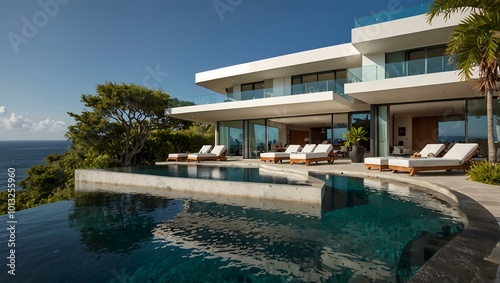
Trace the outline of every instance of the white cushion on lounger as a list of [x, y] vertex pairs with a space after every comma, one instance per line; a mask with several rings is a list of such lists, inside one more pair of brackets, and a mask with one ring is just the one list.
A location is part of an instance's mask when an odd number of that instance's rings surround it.
[[289, 145], [286, 150], [285, 152], [271, 152], [261, 153], [260, 156], [262, 158], [289, 158], [290, 154], [293, 153], [299, 152], [299, 151], [301, 147], [300, 145]]
[[313, 152], [304, 152], [306, 148], [308, 145], [305, 146], [301, 153], [298, 153], [290, 154], [290, 159], [299, 159], [303, 160], [307, 159], [323, 157], [327, 157], [329, 153], [333, 148], [334, 147], [330, 144], [322, 144], [318, 145], [313, 148]]
[[223, 145], [218, 145], [214, 147], [210, 153], [217, 155], [215, 156], [220, 156], [224, 151], [225, 150], [225, 146]]
[[327, 153], [327, 154], [331, 152], [333, 148], [334, 147], [330, 144], [321, 144], [317, 145], [313, 152], [316, 153]]
[[212, 148], [212, 145], [203, 145], [199, 152], [200, 153], [209, 153]]
[[478, 144], [474, 143], [467, 143], [469, 144], [461, 143], [456, 143], [442, 158], [458, 159], [460, 160], [460, 164], [462, 163], [478, 148]]
[[471, 156], [474, 151], [478, 148], [478, 144], [474, 143], [466, 144], [457, 143], [441, 158], [412, 158], [390, 159], [388, 164], [391, 166], [410, 167], [421, 167], [444, 166], [451, 166], [460, 165], [464, 163], [467, 158]]
[[225, 146], [223, 145], [218, 145], [214, 147], [210, 153], [193, 153], [188, 155], [188, 159], [190, 159], [202, 157], [216, 157], [220, 156], [225, 149]]
[[[422, 158], [427, 158], [428, 153], [433, 153], [435, 157], [436, 156], [439, 155], [444, 148], [445, 148], [445, 144], [428, 144], [418, 153], [420, 153]], [[381, 165], [388, 165], [389, 163], [389, 159], [395, 158], [397, 157], [390, 156], [388, 157], [368, 157], [364, 159], [364, 163], [366, 164]]]
[[363, 159], [365, 164], [384, 165], [388, 165], [388, 162], [389, 158], [394, 158], [392, 157], [368, 157]]
[[422, 167], [445, 166], [453, 166], [461, 164], [460, 159], [453, 159], [442, 157], [444, 158], [392, 158], [388, 159], [389, 161], [389, 166], [395, 166], [412, 168], [413, 167]]
[[290, 154], [290, 159], [298, 159], [303, 160], [307, 159], [323, 157], [327, 157], [328, 155], [328, 153], [322, 152], [312, 152], [308, 153], [298, 153]]
[[301, 147], [300, 145], [289, 145], [285, 151], [285, 153], [290, 153], [299, 152]]
[[271, 152], [261, 153], [260, 156], [262, 158], [282, 158], [289, 157], [289, 154], [292, 153], [299, 152], [300, 148], [300, 145], [289, 145], [286, 150], [285, 152]]
[[261, 153], [260, 156], [262, 158], [276, 158], [285, 157], [289, 157], [290, 153], [282, 152], [268, 152], [266, 153]]
[[185, 158], [189, 155], [186, 153], [170, 153], [169, 155], [168, 153], [168, 158]]
[[435, 155], [433, 156], [437, 156], [444, 150], [445, 146], [444, 144], [428, 144], [418, 153], [421, 154], [421, 157], [427, 157], [429, 153], [431, 153]]
[[316, 145], [314, 144], [306, 144], [303, 148], [301, 152], [302, 152], [302, 153], [313, 152], [316, 147]]

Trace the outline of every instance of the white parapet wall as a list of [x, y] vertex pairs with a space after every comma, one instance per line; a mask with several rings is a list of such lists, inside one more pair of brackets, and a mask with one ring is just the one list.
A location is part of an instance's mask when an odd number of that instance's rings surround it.
[[310, 179], [311, 186], [305, 185], [278, 184], [264, 183], [243, 182], [189, 178], [171, 177], [108, 171], [104, 170], [96, 170], [83, 169], [75, 171], [75, 189], [88, 191], [93, 190], [98, 191], [102, 191], [101, 187], [111, 188], [115, 186], [115, 191], [131, 192], [127, 187], [134, 187], [137, 193], [138, 188], [146, 188], [164, 191], [177, 191], [246, 198], [252, 198], [274, 200], [290, 201], [313, 204], [320, 204], [324, 194], [324, 183], [312, 177]]

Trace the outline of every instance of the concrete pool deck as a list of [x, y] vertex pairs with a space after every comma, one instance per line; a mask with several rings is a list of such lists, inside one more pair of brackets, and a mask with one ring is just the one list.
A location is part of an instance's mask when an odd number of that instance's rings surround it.
[[[465, 231], [436, 253], [417, 273], [410, 282], [500, 282], [500, 187], [467, 180], [464, 171], [435, 171], [423, 172], [411, 177], [408, 173], [393, 173], [389, 170], [384, 171], [368, 170], [363, 163], [353, 163], [347, 158], [335, 160], [333, 164], [322, 162], [308, 166], [300, 165], [291, 165], [287, 162], [281, 163], [264, 163], [257, 159], [244, 159], [230, 158], [226, 162], [203, 162], [207, 164], [249, 166], [258, 166], [275, 171], [290, 172], [306, 174], [311, 173], [321, 173], [392, 180], [420, 186], [441, 194], [457, 202], [467, 217], [467, 226]], [[173, 164], [171, 162], [158, 164]]]

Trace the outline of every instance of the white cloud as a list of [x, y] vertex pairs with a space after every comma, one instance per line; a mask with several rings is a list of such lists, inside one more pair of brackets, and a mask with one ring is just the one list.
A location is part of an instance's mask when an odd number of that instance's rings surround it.
[[27, 128], [29, 129], [33, 122], [28, 119], [22, 117], [22, 115], [17, 116], [14, 112], [9, 116], [0, 118], [0, 128], [11, 129], [18, 129]]
[[[33, 132], [46, 131], [61, 131], [65, 129], [65, 122], [58, 120], [54, 120], [47, 118], [44, 120], [36, 122], [28, 118], [26, 118], [21, 115], [17, 115], [14, 112], [9, 115], [11, 116], [0, 117], [0, 129], [21, 129]], [[0, 114], [5, 113], [5, 107], [0, 105]]]
[[65, 128], [65, 124], [63, 121], [57, 120], [52, 120], [48, 118], [46, 118], [46, 119], [37, 123], [33, 124], [33, 130], [35, 131], [39, 131], [48, 130], [53, 131], [64, 130]]

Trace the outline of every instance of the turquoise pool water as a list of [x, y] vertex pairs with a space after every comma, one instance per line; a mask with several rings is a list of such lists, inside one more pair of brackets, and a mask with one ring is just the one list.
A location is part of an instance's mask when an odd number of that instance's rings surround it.
[[[89, 193], [80, 195], [76, 199], [42, 206], [17, 213], [16, 246], [16, 276], [9, 275], [7, 265], [8, 248], [6, 242], [8, 235], [6, 228], [0, 229], [0, 282], [247, 282], [406, 282], [423, 262], [420, 254], [412, 252], [431, 248], [430, 239], [444, 241], [463, 229], [463, 223], [452, 207], [425, 194], [409, 191], [404, 187], [359, 179], [334, 176], [316, 176], [325, 180], [329, 188], [321, 217], [315, 217], [274, 210], [268, 210], [211, 202], [199, 201], [195, 199], [172, 199], [136, 194]], [[7, 216], [0, 216], [0, 226], [7, 226]]]
[[291, 178], [283, 176], [278, 176], [270, 174], [265, 174], [258, 168], [245, 167], [211, 166], [193, 164], [191, 165], [166, 165], [144, 166], [126, 167], [106, 169], [110, 171], [143, 174], [172, 177], [193, 178], [231, 181], [246, 182], [283, 184], [304, 185], [308, 185], [305, 180], [298, 180], [298, 178]]

